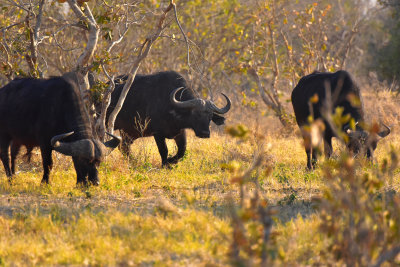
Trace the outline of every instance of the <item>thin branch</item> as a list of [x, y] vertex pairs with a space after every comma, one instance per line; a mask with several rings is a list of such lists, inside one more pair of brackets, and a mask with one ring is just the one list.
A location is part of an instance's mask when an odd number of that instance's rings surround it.
[[176, 22], [184, 38], [186, 44], [187, 52], [187, 63], [190, 69], [190, 49], [188, 39], [179, 21], [177, 11], [175, 3], [173, 6], [174, 10], [174, 11]]
[[253, 68], [249, 68], [248, 71], [249, 74], [255, 78], [259, 90], [262, 98], [265, 103], [266, 104], [274, 110], [278, 109], [277, 108], [272, 96], [267, 92], [265, 90], [257, 73]]
[[[30, 55], [26, 55], [27, 60], [29, 66], [31, 70], [31, 73], [34, 77], [41, 76], [41, 72], [39, 69], [37, 60], [38, 58], [38, 37], [42, 21], [43, 10], [45, 2], [45, 0], [41, 0], [39, 3], [39, 12], [37, 16], [36, 17], [36, 23], [34, 29], [31, 28], [29, 18], [30, 14], [30, 12], [26, 18], [26, 23], [29, 31], [30, 41]], [[32, 7], [29, 9], [31, 13], [32, 11]]]
[[8, 74], [5, 74], [5, 75], [10, 82], [12, 79], [12, 64], [10, 62], [10, 56], [8, 50], [7, 45], [3, 43], [1, 43], [1, 45], [3, 48], [5, 52], [6, 57], [6, 61], [5, 63], [8, 67], [10, 69]]
[[19, 25], [25, 23], [25, 21], [22, 21], [15, 23], [6, 27], [0, 28], [0, 31], [4, 31], [2, 32], [9, 30], [9, 29]]
[[96, 124], [95, 128], [97, 133], [100, 140], [104, 140], [105, 134], [106, 128], [105, 130], [105, 125], [107, 110], [111, 102], [111, 95], [115, 88], [114, 75], [111, 77], [108, 73], [104, 65], [105, 64], [101, 64], [103, 71], [107, 77], [109, 81], [109, 86], [107, 90], [104, 94], [104, 96], [101, 107], [100, 115], [96, 122]]
[[21, 9], [27, 12], [28, 13], [32, 12], [31, 11], [23, 6], [24, 5], [21, 5], [16, 2], [12, 0], [8, 0], [8, 2], [12, 5]]
[[[62, 50], [66, 52], [68, 52], [81, 49], [81, 47], [72, 48], [68, 49], [65, 49], [59, 42], [57, 38], [57, 34], [63, 30], [64, 28], [68, 27], [77, 26], [74, 24], [67, 24], [65, 25], [64, 25], [58, 29], [53, 33], [52, 32], [52, 36], [57, 46]], [[84, 28], [85, 30], [87, 29], [85, 28]], [[80, 26], [79, 28], [81, 28]]]
[[125, 36], [129, 29], [129, 27], [126, 23], [125, 28], [122, 34], [120, 34], [119, 39], [118, 39], [115, 41], [113, 41], [107, 50], [108, 53], [110, 53], [110, 52], [113, 47], [121, 42]]
[[41, 0], [39, 4], [39, 12], [36, 19], [36, 23], [34, 31], [34, 39], [37, 43], [38, 37], [38, 33], [39, 33], [42, 21], [43, 12], [45, 1], [46, 0]]
[[400, 255], [400, 246], [397, 246], [386, 252], [381, 254], [377, 260], [375, 264], [372, 265], [372, 267], [377, 267], [382, 266], [380, 265], [386, 261], [389, 261], [395, 259], [395, 258], [399, 253]]

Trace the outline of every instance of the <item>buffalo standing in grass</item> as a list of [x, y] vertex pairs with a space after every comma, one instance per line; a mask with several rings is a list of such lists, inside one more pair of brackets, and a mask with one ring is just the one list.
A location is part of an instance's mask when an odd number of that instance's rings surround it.
[[103, 144], [93, 136], [89, 120], [78, 90], [71, 81], [60, 77], [56, 77], [48, 79], [34, 79], [30, 78], [16, 79], [0, 89], [0, 157], [10, 181], [12, 176], [15, 172], [14, 161], [10, 170], [8, 149], [13, 142], [14, 155], [18, 154], [18, 150], [21, 145], [25, 145], [30, 150], [34, 147], [39, 146], [41, 151], [44, 173], [41, 183], [48, 183], [50, 171], [52, 167], [52, 153], [53, 149], [65, 155], [72, 156], [77, 175], [77, 183], [87, 184], [87, 179], [93, 184], [99, 184], [97, 167], [105, 155], [107, 148], [114, 149], [120, 142], [120, 138], [113, 136], [113, 139]]
[[[292, 103], [298, 126], [301, 128], [309, 124], [308, 119], [311, 114], [314, 121], [320, 119], [324, 122], [325, 128], [323, 135], [325, 153], [329, 158], [333, 152], [332, 145], [332, 137], [337, 135], [336, 129], [332, 128], [324, 115], [324, 111], [334, 113], [337, 107], [343, 107], [343, 115], [349, 114], [357, 124], [355, 131], [350, 129], [350, 123], [344, 124], [341, 130], [345, 132], [348, 136], [347, 148], [355, 155], [363, 151], [368, 158], [373, 158], [373, 152], [376, 148], [378, 140], [386, 136], [390, 133], [390, 129], [386, 126], [382, 132], [376, 134], [380, 137], [373, 136], [363, 129], [364, 121], [364, 115], [360, 91], [348, 72], [344, 71], [339, 71], [334, 73], [328, 73], [316, 72], [306, 76], [302, 77], [297, 85], [294, 89], [291, 96]], [[310, 169], [314, 167], [317, 160], [316, 151], [312, 149], [310, 142], [306, 141], [307, 167]], [[354, 106], [355, 102], [360, 102]], [[311, 101], [312, 97], [316, 100]]]
[[[186, 138], [185, 129], [193, 129], [197, 137], [204, 138], [210, 138], [210, 120], [219, 125], [223, 125], [225, 118], [220, 115], [227, 113], [231, 106], [231, 100], [223, 93], [227, 103], [225, 107], [219, 109], [211, 100], [205, 100], [195, 97], [192, 91], [188, 87], [184, 78], [179, 74], [173, 71], [169, 71], [148, 75], [136, 75], [135, 79], [126, 98], [121, 110], [116, 119], [115, 124], [115, 129], [122, 130], [122, 151], [129, 155], [129, 147], [135, 139], [142, 137], [154, 136], [162, 161], [163, 166], [175, 163], [185, 155], [187, 139]], [[122, 76], [116, 84], [116, 88], [112, 94], [112, 98], [107, 118], [115, 106], [123, 89], [126, 76]], [[168, 149], [166, 143], [166, 138], [175, 140], [178, 150], [176, 155], [168, 158]]]

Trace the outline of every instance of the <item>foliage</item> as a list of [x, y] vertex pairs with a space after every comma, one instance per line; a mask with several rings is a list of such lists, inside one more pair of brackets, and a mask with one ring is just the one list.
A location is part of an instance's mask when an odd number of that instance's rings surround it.
[[[184, 38], [172, 15], [167, 16], [168, 26], [162, 33], [162, 38], [152, 46], [151, 60], [142, 63], [140, 71], [146, 73], [173, 69], [181, 72], [201, 97], [215, 97], [217, 91], [224, 90], [235, 98], [235, 111], [229, 119], [236, 123], [244, 115], [247, 123], [228, 127], [224, 131], [236, 139], [217, 134], [207, 141], [189, 137], [187, 157], [171, 170], [159, 169], [159, 154], [151, 140], [141, 139], [135, 142], [135, 159], [127, 159], [115, 151], [99, 168], [101, 183], [98, 188], [75, 188], [74, 172], [71, 160], [57, 156], [50, 186], [39, 186], [40, 160], [36, 155], [33, 165], [22, 164], [12, 187], [4, 178], [0, 183], [0, 265], [155, 265], [258, 264], [307, 265], [328, 264], [367, 265], [371, 262], [379, 265], [381, 258], [397, 265], [399, 260], [394, 258], [399, 242], [399, 172], [396, 153], [390, 153], [391, 160], [384, 160], [385, 144], [376, 155], [380, 165], [365, 164], [339, 153], [313, 172], [304, 171], [305, 154], [301, 139], [292, 135], [264, 134], [277, 129], [271, 121], [262, 121], [262, 136], [250, 126], [255, 112], [281, 117], [282, 121], [293, 122], [285, 99], [300, 77], [315, 70], [335, 70], [346, 66], [358, 71], [361, 51], [368, 51], [365, 44], [375, 39], [384, 44], [369, 51], [371, 55], [380, 50], [374, 68], [381, 63], [383, 77], [391, 77], [389, 65], [396, 71], [395, 52], [397, 26], [386, 27], [389, 20], [369, 15], [362, 0], [310, 1], [269, 0], [265, 1], [223, 0], [207, 1], [177, 0], [178, 17], [189, 40], [189, 51], [184, 43]], [[38, 20], [40, 1], [0, 1], [0, 81], [2, 85], [17, 76], [46, 76], [62, 74], [75, 68], [78, 56], [85, 50], [88, 25], [76, 18], [66, 3], [62, 0], [46, 2], [37, 41], [37, 62], [32, 66], [26, 58], [32, 57], [32, 33]], [[92, 88], [92, 99], [102, 99], [108, 86], [103, 66], [113, 77], [127, 72], [147, 34], [154, 26], [155, 19], [166, 6], [167, 1], [144, 1], [90, 0], [79, 4], [89, 6], [100, 29], [98, 44], [90, 66], [101, 82]], [[374, 19], [367, 25], [374, 25], [387, 35], [385, 27], [391, 30], [384, 42], [375, 35], [369, 35], [359, 23], [365, 19]], [[275, 105], [259, 105], [263, 91]], [[369, 112], [376, 112], [377, 95], [372, 95], [373, 101]], [[272, 143], [266, 154], [260, 148], [261, 143]], [[248, 103], [250, 113], [242, 113], [241, 102]], [[399, 147], [399, 136], [395, 134], [390, 141]], [[395, 107], [397, 99], [390, 97]]]
[[[231, 196], [230, 202], [232, 233], [232, 242], [229, 255], [235, 265], [242, 266], [247, 266], [256, 264], [263, 266], [273, 263], [277, 256], [277, 252], [274, 241], [274, 237], [271, 231], [273, 223], [273, 215], [276, 211], [261, 194], [261, 187], [259, 181], [259, 168], [264, 162], [264, 157], [261, 153], [255, 156], [254, 161], [251, 167], [242, 173], [239, 172], [238, 164], [234, 161], [227, 165], [232, 174], [231, 183], [238, 185], [240, 194], [239, 204], [235, 206], [235, 202]], [[271, 173], [271, 166], [266, 170]]]
[[372, 71], [376, 71], [380, 79], [389, 81], [398, 80], [400, 76], [400, 56], [398, 51], [400, 50], [400, 19], [399, 21], [400, 13], [400, 7], [398, 4], [393, 6], [389, 5], [385, 11], [385, 14], [376, 28], [374, 29], [382, 34], [376, 42], [371, 42], [369, 53], [376, 55], [371, 61], [368, 67]]
[[390, 154], [391, 161], [384, 159], [381, 165], [374, 167], [371, 171], [359, 170], [361, 166], [352, 158], [345, 154], [336, 162], [324, 165], [324, 175], [327, 180], [327, 186], [324, 190], [320, 205], [321, 213], [321, 231], [327, 234], [331, 240], [331, 244], [327, 249], [328, 259], [340, 261], [347, 266], [364, 266], [369, 265], [378, 266], [385, 261], [392, 261], [400, 251], [400, 219], [398, 210], [400, 209], [400, 199], [398, 195], [393, 189], [393, 181], [394, 171], [398, 165], [397, 154], [392, 150]]
[[[178, 17], [189, 41], [187, 47], [183, 36], [172, 15], [168, 15], [169, 26], [163, 31], [161, 40], [153, 45], [151, 60], [142, 63], [140, 72], [146, 73], [161, 70], [176, 70], [182, 73], [199, 95], [214, 97], [214, 92], [223, 89], [237, 96], [244, 95], [250, 97], [251, 106], [256, 106], [261, 92], [270, 92], [274, 105], [267, 103], [267, 109], [273, 111], [281, 120], [284, 125], [290, 124], [292, 120], [284, 104], [285, 95], [296, 83], [300, 77], [315, 70], [327, 70], [332, 71], [345, 66], [346, 62], [357, 67], [358, 57], [347, 60], [353, 54], [348, 52], [354, 45], [353, 38], [359, 30], [358, 23], [367, 10], [355, 7], [368, 4], [361, 0], [331, 1], [308, 1], [269, 0], [264, 2], [254, 1], [227, 0], [207, 1], [185, 0], [177, 2]], [[75, 69], [77, 59], [85, 49], [86, 43], [80, 41], [88, 38], [87, 25], [75, 17], [65, 1], [44, 2], [44, 9], [41, 26], [38, 30], [36, 68], [31, 68], [26, 59], [32, 54], [30, 32], [35, 32], [38, 19], [38, 12], [41, 1], [37, 0], [28, 2], [21, 1], [21, 6], [11, 2], [0, 2], [2, 12], [0, 19], [2, 51], [0, 72], [1, 84], [5, 84], [7, 80], [17, 76], [46, 76], [62, 74]], [[83, 8], [87, 3], [100, 30], [99, 37], [93, 60], [88, 66], [97, 73], [97, 79], [103, 82], [109, 81], [100, 66], [105, 66], [111, 76], [127, 73], [143, 41], [154, 26], [155, 17], [160, 15], [167, 2], [149, 1], [142, 2], [133, 0], [129, 2], [92, 0], [81, 4]], [[261, 86], [258, 86], [249, 74], [250, 69], [259, 76]]]

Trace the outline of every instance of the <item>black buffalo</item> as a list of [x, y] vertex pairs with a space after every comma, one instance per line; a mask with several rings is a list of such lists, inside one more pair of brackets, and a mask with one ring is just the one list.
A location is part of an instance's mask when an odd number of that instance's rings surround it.
[[[354, 120], [357, 126], [352, 130], [349, 123], [343, 124], [341, 130], [348, 135], [347, 148], [355, 155], [362, 152], [369, 158], [373, 158], [373, 152], [376, 148], [379, 138], [373, 137], [364, 129], [364, 115], [361, 95], [358, 87], [352, 79], [349, 73], [345, 71], [338, 71], [334, 73], [329, 73], [315, 72], [309, 75], [302, 77], [293, 91], [291, 97], [292, 103], [298, 126], [302, 129], [305, 126], [309, 125], [309, 116], [312, 115], [314, 121], [321, 119], [325, 126], [323, 133], [324, 147], [325, 153], [329, 158], [332, 153], [332, 137], [337, 136], [337, 132], [334, 126], [327, 119], [327, 111], [332, 115], [337, 107], [343, 107], [343, 116], [350, 115]], [[307, 157], [307, 166], [310, 170], [315, 165], [317, 158], [316, 151], [312, 147], [309, 141], [305, 141], [305, 146]], [[381, 138], [387, 136], [391, 131], [386, 125], [386, 129], [377, 135]], [[304, 139], [307, 139], [304, 131], [302, 131]]]
[[[225, 118], [221, 114], [227, 113], [231, 107], [231, 103], [228, 97], [223, 94], [227, 102], [226, 107], [218, 108], [211, 100], [205, 100], [195, 97], [192, 91], [188, 86], [184, 78], [179, 74], [173, 71], [169, 71], [148, 75], [136, 75], [135, 79], [126, 98], [121, 110], [116, 119], [115, 124], [115, 129], [122, 130], [122, 143], [121, 148], [123, 152], [129, 155], [129, 147], [135, 139], [142, 137], [154, 136], [162, 161], [163, 166], [175, 163], [184, 156], [186, 148], [186, 138], [185, 129], [193, 129], [197, 137], [204, 138], [210, 138], [210, 120], [219, 125], [223, 125]], [[111, 102], [107, 118], [115, 106], [123, 88], [126, 77], [122, 76], [119, 80], [112, 95]], [[175, 140], [178, 150], [175, 156], [168, 158], [168, 149], [166, 143], [166, 138]]]
[[52, 149], [66, 155], [72, 156], [77, 175], [77, 183], [87, 184], [87, 179], [94, 184], [99, 184], [97, 168], [108, 148], [112, 149], [119, 145], [120, 139], [113, 135], [113, 139], [103, 144], [93, 136], [89, 120], [78, 90], [72, 81], [61, 77], [54, 77], [49, 79], [36, 79], [28, 78], [16, 79], [0, 89], [0, 157], [10, 181], [12, 176], [15, 172], [14, 162], [10, 170], [8, 150], [12, 142], [13, 162], [18, 153], [19, 147], [23, 145], [27, 147], [29, 153], [33, 147], [39, 146], [41, 151], [44, 173], [41, 183], [49, 183], [49, 171], [52, 167]]

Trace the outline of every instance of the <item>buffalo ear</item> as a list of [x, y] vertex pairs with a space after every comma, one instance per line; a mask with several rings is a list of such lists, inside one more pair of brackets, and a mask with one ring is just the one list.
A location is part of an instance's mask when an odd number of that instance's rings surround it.
[[225, 120], [225, 118], [217, 114], [213, 113], [212, 120], [216, 125], [223, 125]]

